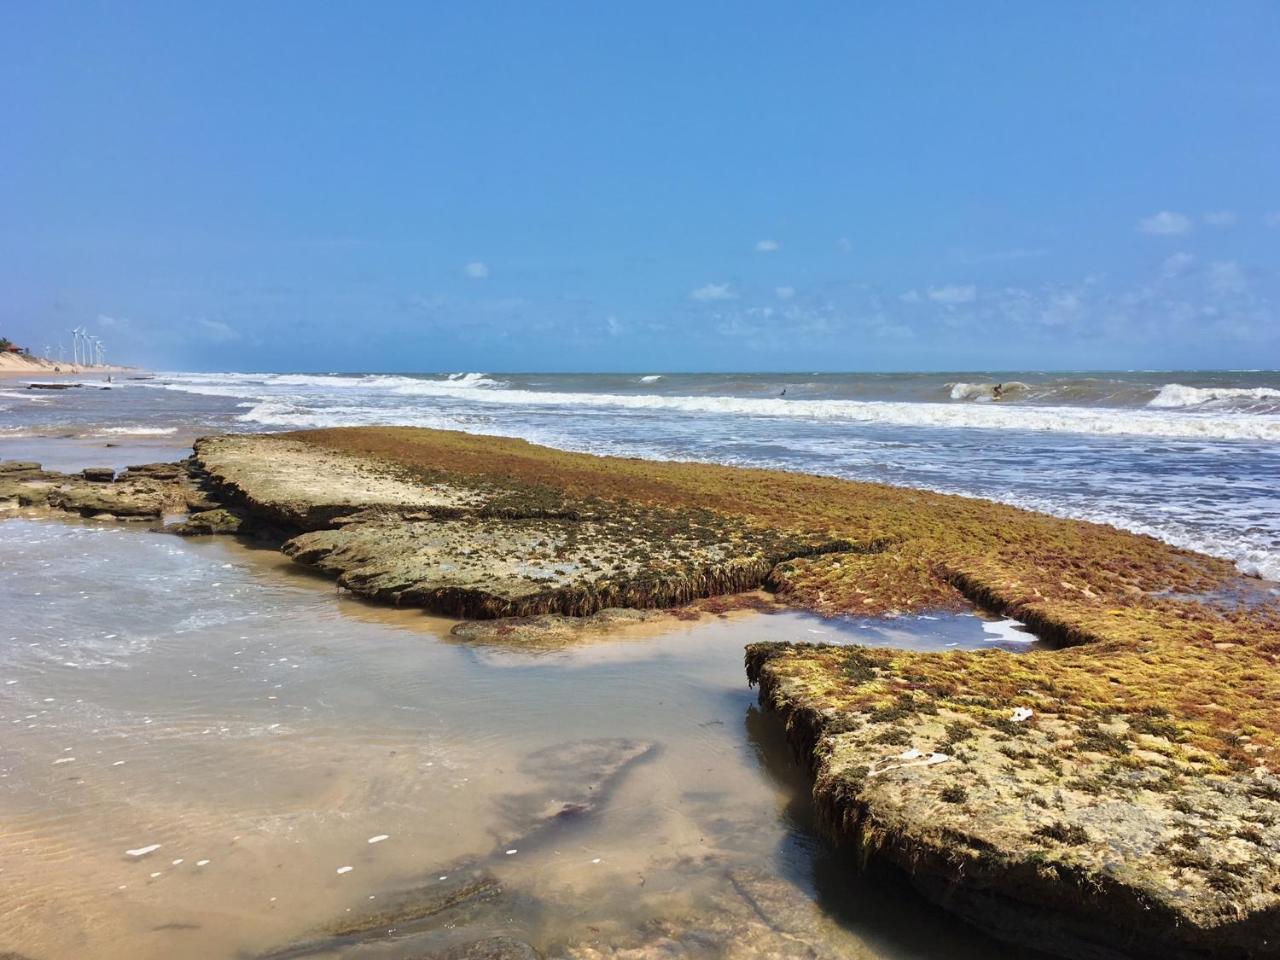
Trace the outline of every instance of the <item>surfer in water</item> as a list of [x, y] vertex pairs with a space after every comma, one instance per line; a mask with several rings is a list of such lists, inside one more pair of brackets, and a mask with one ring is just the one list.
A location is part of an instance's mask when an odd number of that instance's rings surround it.
[[784, 387], [781, 392], [780, 391], [779, 397], [785, 397], [786, 395], [787, 389]]
[[1000, 401], [1003, 396], [1004, 390], [1002, 382], [994, 385], [992, 392], [992, 399], [995, 401]]

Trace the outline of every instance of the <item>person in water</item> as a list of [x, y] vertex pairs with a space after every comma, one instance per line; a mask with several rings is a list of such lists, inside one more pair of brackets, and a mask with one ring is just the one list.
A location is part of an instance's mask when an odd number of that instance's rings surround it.
[[1003, 393], [1003, 383], [998, 383], [993, 387], [992, 394], [993, 400], [998, 401], [1002, 399]]

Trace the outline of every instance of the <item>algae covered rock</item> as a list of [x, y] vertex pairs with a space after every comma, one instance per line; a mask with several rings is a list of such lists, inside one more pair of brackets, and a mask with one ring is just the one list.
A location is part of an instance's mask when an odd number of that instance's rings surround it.
[[412, 960], [542, 960], [542, 954], [525, 942], [506, 936], [496, 936], [459, 944], [434, 952], [416, 955]]
[[525, 650], [552, 650], [623, 628], [662, 621], [672, 616], [664, 611], [610, 607], [587, 616], [576, 617], [557, 614], [545, 614], [537, 616], [464, 621], [451, 628], [450, 636], [462, 642], [483, 645], [515, 647]]
[[259, 955], [259, 960], [296, 960], [307, 957], [324, 956], [365, 943], [388, 939], [392, 932], [401, 936], [465, 924], [471, 914], [502, 893], [502, 884], [493, 874], [481, 868], [458, 866], [450, 869], [444, 880], [432, 881], [410, 889], [383, 896], [376, 906], [365, 905], [322, 927], [305, 938], [280, 949]]
[[241, 516], [231, 511], [221, 508], [215, 508], [191, 513], [185, 521], [166, 527], [166, 531], [182, 536], [233, 535], [241, 532], [245, 521]]
[[451, 516], [476, 507], [482, 500], [475, 492], [442, 484], [421, 484], [390, 466], [339, 453], [333, 453], [281, 437], [256, 435], [201, 438], [196, 445], [195, 465], [208, 477], [215, 496], [227, 504], [238, 504], [264, 519], [300, 530], [325, 528], [336, 518], [372, 508], [429, 511], [434, 515]]
[[171, 484], [150, 480], [108, 483], [92, 482], [64, 487], [50, 493], [48, 500], [50, 505], [62, 510], [88, 517], [104, 514], [131, 519], [157, 519], [168, 509], [181, 502], [180, 496]]
[[362, 595], [399, 604], [422, 606], [455, 616], [492, 618], [554, 613], [583, 616], [611, 606], [642, 608], [669, 607], [711, 595], [740, 592], [760, 586], [778, 562], [796, 555], [840, 547], [832, 541], [793, 539], [707, 517], [676, 517], [656, 512], [619, 510], [606, 519], [584, 521], [471, 519], [452, 521], [373, 520], [304, 534], [288, 542], [283, 549], [290, 557], [336, 576], [340, 585]]
[[18, 474], [27, 474], [38, 473], [41, 469], [41, 465], [33, 461], [5, 460], [0, 460], [0, 476], [8, 476]]
[[793, 745], [814, 766], [814, 801], [833, 840], [901, 868], [924, 895], [997, 936], [1073, 957], [1275, 957], [1280, 931], [1280, 783], [1263, 770], [1231, 770], [1193, 745], [1170, 715], [1142, 702], [1098, 707], [1068, 698], [1060, 680], [1036, 682], [1036, 660], [1079, 662], [1081, 669], [1097, 673], [1085, 648], [1019, 655], [990, 652], [945, 655], [803, 645], [763, 644], [748, 648], [748, 671], [765, 704], [781, 714]]

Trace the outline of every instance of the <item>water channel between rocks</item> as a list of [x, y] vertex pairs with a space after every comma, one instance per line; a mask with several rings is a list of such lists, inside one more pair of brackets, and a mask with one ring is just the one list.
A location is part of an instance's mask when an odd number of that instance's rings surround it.
[[[1017, 955], [953, 921], [886, 877], [860, 878], [814, 833], [806, 774], [794, 763], [776, 718], [760, 713], [742, 670], [743, 645], [760, 640], [855, 642], [930, 649], [1030, 646], [1016, 627], [961, 614], [873, 621], [826, 621], [798, 614], [749, 615], [665, 623], [553, 651], [462, 644], [449, 636], [451, 622], [353, 601], [274, 554], [226, 541], [193, 541], [121, 526], [12, 518], [0, 522], [0, 948], [34, 958], [245, 958], [298, 942], [409, 890], [449, 883], [451, 871], [483, 869], [503, 890], [471, 919], [479, 933], [506, 933], [555, 954], [563, 944], [633, 942], [638, 931], [695, 929], [743, 891], [743, 876], [818, 908], [797, 914], [832, 957], [977, 959]], [[411, 957], [461, 934], [450, 925], [319, 949], [305, 956]], [[703, 955], [720, 956], [712, 936]]]

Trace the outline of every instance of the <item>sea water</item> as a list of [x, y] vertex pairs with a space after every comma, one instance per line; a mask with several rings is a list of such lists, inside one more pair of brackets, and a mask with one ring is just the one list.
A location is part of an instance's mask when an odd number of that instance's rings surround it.
[[0, 390], [0, 456], [34, 456], [33, 437], [72, 437], [86, 456], [120, 465], [150, 449], [156, 458], [179, 455], [197, 433], [371, 424], [405, 424], [514, 436], [567, 449], [661, 459], [690, 459], [814, 472], [984, 497], [1066, 516], [1108, 523], [1235, 561], [1244, 572], [1280, 581], [1280, 374], [1270, 372], [1043, 373], [1009, 372], [952, 374], [285, 374], [166, 374], [142, 381], [119, 377], [108, 392], [97, 382], [61, 392], [25, 391], [17, 381]]
[[[806, 772], [794, 761], [776, 717], [761, 712], [743, 674], [742, 645], [755, 640], [858, 642], [924, 649], [1028, 649], [1035, 639], [1012, 624], [963, 615], [832, 621], [796, 614], [734, 616], [665, 625], [554, 650], [463, 644], [450, 638], [448, 621], [356, 601], [273, 553], [221, 539], [191, 541], [126, 525], [14, 517], [0, 522], [0, 577], [5, 615], [0, 638], [0, 949], [38, 958], [226, 958], [251, 956], [295, 942], [401, 891], [441, 882], [460, 864], [488, 856], [509, 897], [492, 907], [490, 924], [541, 947], [620, 936], [654, 921], [684, 923], [729, 893], [735, 869], [772, 877], [830, 918], [821, 945], [829, 957], [995, 959], [1011, 952], [946, 917], [902, 886], [861, 879], [815, 832]], [[598, 738], [623, 738], [652, 747], [583, 821], [526, 844], [512, 837], [511, 799], [539, 789], [539, 752]], [[420, 956], [421, 941], [376, 941], [349, 956]]]

